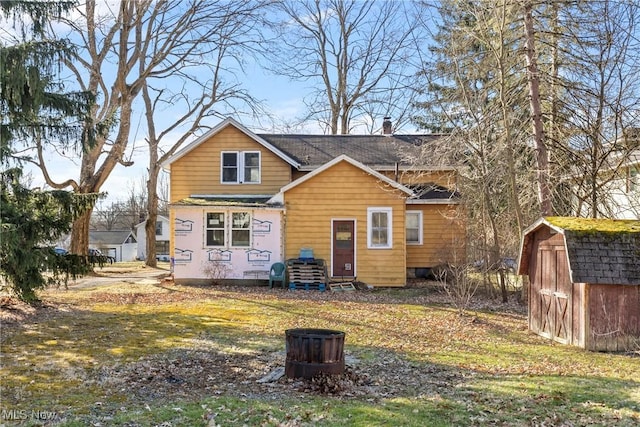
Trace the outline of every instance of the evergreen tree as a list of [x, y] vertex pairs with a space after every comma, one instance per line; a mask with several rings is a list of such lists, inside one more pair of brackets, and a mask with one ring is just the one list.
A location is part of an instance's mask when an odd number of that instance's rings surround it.
[[[20, 181], [24, 162], [30, 160], [20, 154], [22, 148], [34, 146], [36, 141], [58, 140], [68, 144], [83, 146], [90, 144], [94, 136], [95, 128], [87, 124], [93, 99], [90, 94], [79, 92], [64, 92], [64, 86], [56, 75], [56, 65], [72, 53], [67, 40], [46, 40], [43, 30], [48, 23], [73, 8], [72, 2], [36, 2], [15, 0], [0, 3], [0, 13], [7, 23], [12, 21], [16, 39], [0, 41], [0, 164], [2, 168], [0, 179], [0, 271], [10, 289], [21, 299], [28, 302], [37, 302], [36, 290], [52, 283], [58, 283], [87, 269], [85, 259], [75, 256], [57, 257], [52, 249], [40, 247], [69, 231], [73, 220], [96, 202], [97, 194], [78, 196], [65, 191], [28, 190]], [[44, 270], [51, 272], [46, 277]]]

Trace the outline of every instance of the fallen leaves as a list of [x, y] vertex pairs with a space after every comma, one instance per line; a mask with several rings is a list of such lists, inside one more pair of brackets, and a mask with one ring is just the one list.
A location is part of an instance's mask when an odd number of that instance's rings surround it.
[[[136, 284], [129, 287], [123, 284], [54, 291], [46, 295], [47, 305], [36, 309], [10, 304], [0, 312], [15, 321], [3, 324], [2, 353], [5, 399], [16, 404], [24, 399], [46, 401], [51, 386], [32, 384], [19, 388], [30, 373], [46, 374], [59, 387], [85, 397], [84, 410], [96, 414], [94, 425], [109, 425], [116, 413], [136, 410], [149, 413], [163, 403], [175, 417], [188, 416], [186, 406], [174, 402], [191, 402], [213, 397], [234, 397], [241, 401], [277, 402], [281, 399], [306, 401], [305, 397], [324, 396], [376, 407], [399, 401], [407, 402], [408, 413], [422, 416], [424, 403], [445, 413], [463, 410], [473, 415], [452, 417], [452, 423], [505, 424], [504, 415], [527, 413], [536, 425], [561, 425], [573, 411], [582, 422], [598, 411], [628, 420], [640, 410], [631, 405], [612, 409], [604, 396], [589, 396], [589, 403], [574, 404], [596, 384], [610, 384], [637, 400], [638, 359], [617, 355], [593, 354], [554, 344], [528, 333], [522, 307], [498, 305], [495, 301], [478, 299], [473, 307], [476, 311], [460, 317], [443, 295], [430, 287], [404, 289], [343, 292], [292, 291], [253, 286], [188, 287], [171, 284]], [[345, 331], [346, 369], [344, 376], [322, 376], [309, 380], [294, 380], [281, 376], [268, 381], [259, 381], [285, 365], [285, 330], [294, 327], [318, 327]], [[258, 413], [264, 425], [311, 425], [328, 422], [321, 414], [287, 408], [284, 417], [272, 408]], [[197, 416], [210, 425], [226, 425], [231, 408], [207, 406]], [[230, 415], [241, 425], [251, 423], [256, 413], [248, 402], [241, 411]], [[557, 388], [534, 384], [538, 377], [541, 384], [552, 378]], [[603, 379], [582, 385], [581, 378]]]

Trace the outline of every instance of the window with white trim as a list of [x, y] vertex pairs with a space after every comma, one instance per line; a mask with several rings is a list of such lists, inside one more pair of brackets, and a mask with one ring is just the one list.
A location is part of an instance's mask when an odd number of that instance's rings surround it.
[[385, 249], [392, 248], [392, 208], [388, 207], [374, 207], [367, 209], [367, 244], [369, 249]]
[[421, 245], [423, 242], [423, 215], [422, 211], [406, 211], [406, 243], [410, 245]]
[[255, 184], [260, 183], [261, 177], [260, 165], [261, 161], [260, 151], [223, 151], [221, 154], [221, 183], [228, 184]]
[[244, 183], [260, 183], [260, 152], [243, 152]]
[[205, 220], [205, 246], [210, 247], [250, 247], [251, 243], [251, 225], [252, 221], [250, 212], [207, 212]]
[[206, 215], [206, 223], [205, 227], [206, 231], [206, 246], [211, 247], [209, 246], [221, 247], [225, 246], [225, 214], [222, 212], [208, 212]]
[[250, 247], [250, 235], [251, 215], [247, 212], [232, 212], [231, 229], [231, 247]]

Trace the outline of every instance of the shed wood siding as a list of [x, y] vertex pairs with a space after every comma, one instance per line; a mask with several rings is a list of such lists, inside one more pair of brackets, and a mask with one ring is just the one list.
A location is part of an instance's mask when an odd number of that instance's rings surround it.
[[462, 208], [458, 205], [409, 205], [409, 210], [420, 210], [423, 214], [423, 245], [407, 245], [407, 268], [432, 267], [447, 262], [455, 262], [455, 258], [459, 261], [464, 259], [464, 244], [465, 232], [463, 222], [450, 218], [457, 218], [457, 214]]
[[[291, 168], [284, 161], [233, 126], [227, 126], [211, 138], [189, 152], [171, 164], [171, 201], [175, 202], [188, 197], [193, 194], [276, 194], [280, 188], [291, 181]], [[221, 151], [261, 151], [261, 184], [221, 184], [220, 179]]]
[[564, 343], [574, 344], [581, 339], [576, 336], [576, 332], [574, 318], [578, 316], [580, 308], [576, 304], [570, 279], [563, 237], [561, 234], [553, 234], [546, 228], [537, 232], [533, 246], [533, 251], [535, 255], [531, 260], [529, 271], [530, 284], [529, 291], [530, 310], [529, 315], [529, 323], [530, 329], [545, 337]]
[[[315, 257], [325, 259], [330, 265], [331, 255], [331, 219], [356, 219], [356, 270], [358, 280], [373, 285], [405, 286], [406, 272], [405, 233], [405, 197], [400, 191], [386, 186], [374, 177], [347, 162], [341, 162], [311, 179], [285, 192], [286, 218], [285, 258], [298, 258], [300, 248], [312, 247]], [[367, 249], [367, 207], [391, 207], [393, 211], [393, 249]], [[331, 264], [327, 271], [331, 271]]]
[[[551, 220], [541, 219], [527, 230], [522, 243], [519, 273], [529, 275], [529, 328], [535, 333], [560, 342], [595, 351], [626, 351], [636, 349], [640, 334], [640, 284], [637, 277], [639, 230], [640, 221], [616, 222], [609, 220], [562, 218], [552, 218]], [[563, 227], [557, 224], [568, 224]]]
[[591, 326], [590, 336], [588, 338], [587, 349], [597, 351], [622, 351], [637, 348], [637, 343], [640, 336], [640, 286], [616, 285], [586, 285], [589, 293], [590, 306], [588, 322]]

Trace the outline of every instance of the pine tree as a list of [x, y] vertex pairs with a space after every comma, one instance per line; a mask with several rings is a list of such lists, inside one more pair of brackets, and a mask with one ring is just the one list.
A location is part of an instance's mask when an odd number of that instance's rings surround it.
[[31, 190], [20, 182], [24, 162], [30, 160], [19, 153], [23, 148], [35, 146], [34, 141], [56, 139], [65, 143], [81, 146], [91, 144], [96, 128], [88, 125], [89, 113], [93, 100], [91, 94], [80, 92], [64, 92], [64, 86], [56, 75], [57, 64], [72, 53], [67, 40], [48, 40], [43, 37], [43, 29], [52, 20], [69, 11], [74, 4], [67, 2], [37, 2], [17, 1], [0, 2], [0, 13], [6, 22], [12, 23], [16, 34], [15, 40], [0, 40], [0, 164], [2, 168], [0, 179], [0, 271], [10, 289], [21, 299], [28, 302], [37, 302], [36, 290], [54, 283], [58, 284], [75, 275], [86, 271], [88, 267], [84, 259], [76, 256], [56, 256], [52, 248], [41, 247], [69, 231], [73, 220], [95, 203], [97, 194], [78, 196], [66, 191], [53, 191]]

